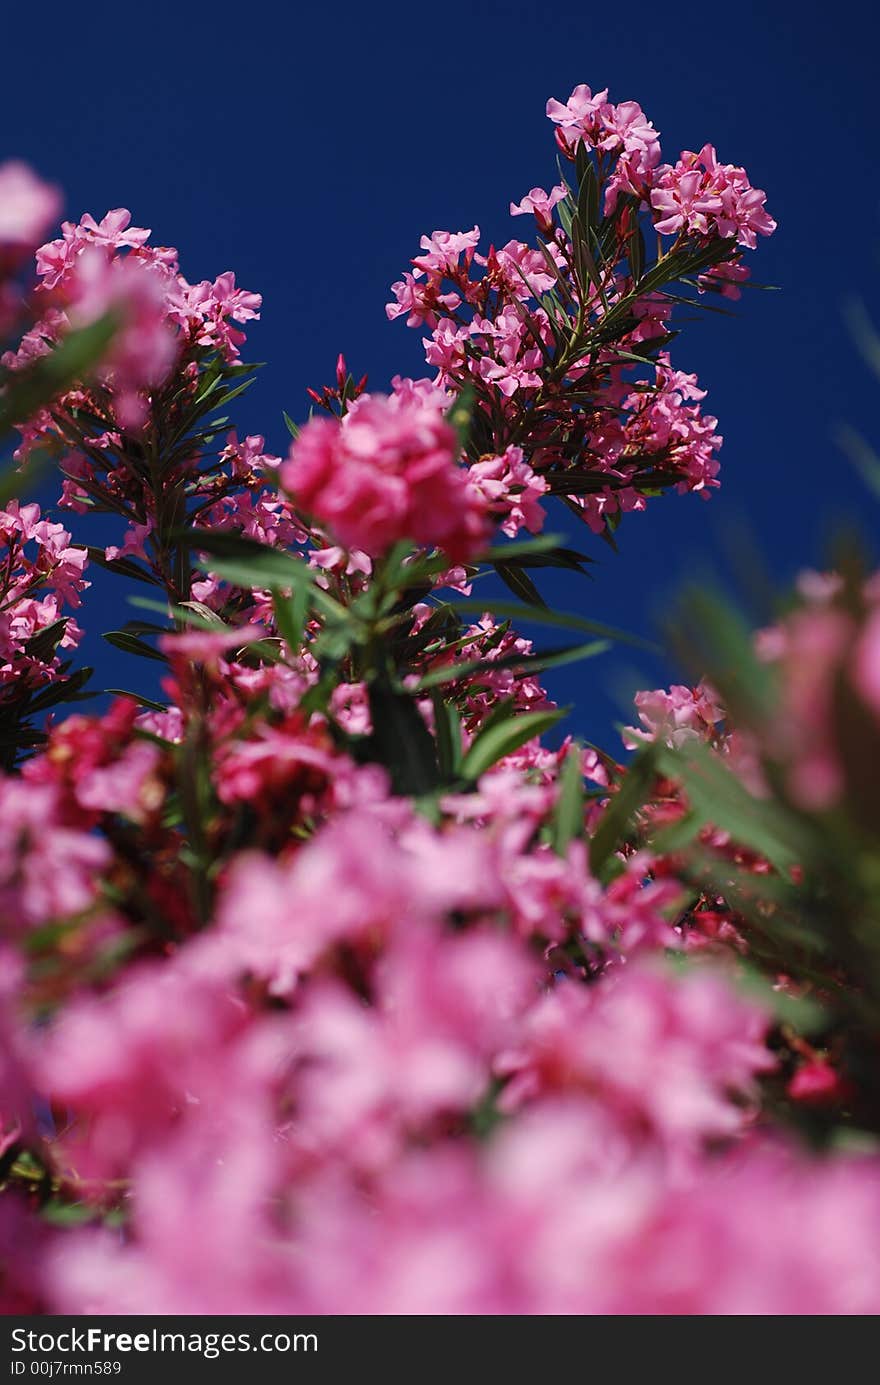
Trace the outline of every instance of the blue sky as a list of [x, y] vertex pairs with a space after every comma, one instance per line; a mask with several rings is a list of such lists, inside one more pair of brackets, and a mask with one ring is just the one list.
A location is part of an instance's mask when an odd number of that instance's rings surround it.
[[[22, 156], [65, 190], [69, 217], [125, 205], [158, 242], [178, 246], [184, 272], [192, 281], [234, 268], [241, 286], [264, 293], [264, 318], [251, 334], [251, 358], [270, 362], [237, 413], [239, 432], [262, 432], [276, 451], [286, 447], [281, 411], [306, 415], [305, 387], [331, 379], [338, 350], [380, 390], [395, 373], [424, 374], [419, 335], [385, 319], [386, 292], [428, 231], [480, 225], [487, 240], [512, 235], [507, 203], [554, 179], [553, 132], [542, 111], [548, 95], [565, 99], [577, 82], [610, 87], [612, 100], [637, 99], [659, 128], [666, 157], [711, 141], [725, 161], [744, 164], [780, 224], [752, 261], [755, 277], [782, 291], [745, 294], [732, 320], [701, 314], [675, 343], [675, 364], [698, 373], [723, 434], [722, 489], [706, 506], [693, 497], [668, 498], [623, 523], [618, 556], [559, 516], [569, 538], [600, 558], [593, 582], [556, 583], [555, 602], [647, 635], [682, 582], [723, 566], [727, 549], [744, 555], [743, 529], [779, 579], [823, 558], [829, 536], [848, 521], [869, 534], [876, 514], [867, 492], [831, 439], [842, 419], [872, 435], [877, 389], [847, 335], [842, 305], [860, 293], [880, 319], [880, 219], [875, 124], [877, 23], [869, 3], [678, 4], [601, 7], [561, 0], [543, 14], [533, 3], [474, 0], [466, 9], [341, 1], [317, 7], [156, 2], [148, 8], [41, 6], [38, 14], [18, 5], [3, 20], [6, 54], [0, 157]], [[575, 729], [601, 743], [614, 746], [623, 688], [673, 679], [674, 665], [623, 652], [553, 676], [553, 694], [578, 705]], [[122, 592], [102, 580], [85, 606], [86, 660], [99, 666], [95, 684], [132, 686], [145, 669], [106, 648], [98, 636], [128, 618]]]

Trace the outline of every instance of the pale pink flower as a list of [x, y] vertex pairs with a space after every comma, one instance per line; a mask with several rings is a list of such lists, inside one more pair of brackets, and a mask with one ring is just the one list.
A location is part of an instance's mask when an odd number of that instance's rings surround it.
[[535, 187], [518, 203], [510, 202], [510, 216], [533, 214], [540, 232], [546, 235], [553, 233], [554, 224], [552, 212], [557, 203], [564, 199], [569, 190], [563, 183], [553, 187], [549, 194], [541, 188]]
[[27, 165], [18, 161], [8, 161], [0, 165], [0, 268], [7, 264], [16, 262], [22, 255], [34, 248], [48, 227], [55, 219], [60, 209], [61, 198], [57, 189], [39, 179]]

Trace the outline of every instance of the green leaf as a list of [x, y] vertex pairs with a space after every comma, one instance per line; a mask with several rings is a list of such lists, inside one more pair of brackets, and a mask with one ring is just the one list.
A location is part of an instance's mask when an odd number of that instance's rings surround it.
[[54, 460], [48, 448], [33, 449], [24, 464], [16, 464], [12, 460], [0, 461], [0, 507], [5, 507], [11, 499], [22, 500], [35, 489]]
[[569, 707], [546, 712], [511, 713], [506, 719], [487, 725], [476, 737], [462, 760], [461, 769], [462, 777], [473, 782], [500, 760], [533, 739], [549, 730], [568, 714]]
[[624, 643], [656, 653], [658, 649], [652, 642], [572, 613], [561, 613], [545, 608], [537, 608], [488, 597], [481, 600], [465, 599], [447, 603], [454, 610], [466, 613], [484, 614], [487, 610], [518, 622], [544, 625], [585, 631], [603, 639]]
[[[255, 383], [255, 377], [244, 381], [232, 389], [222, 392], [216, 401], [212, 406], [212, 410], [224, 407], [230, 402], [241, 395]], [[216, 427], [220, 425], [220, 420], [214, 420], [214, 426]]]
[[466, 452], [470, 438], [474, 403], [476, 392], [474, 387], [469, 381], [461, 390], [456, 400], [446, 415], [446, 420], [456, 431], [458, 438], [459, 451]]
[[214, 530], [183, 531], [191, 548], [209, 555], [208, 560], [199, 560], [198, 566], [242, 588], [295, 589], [300, 586], [307, 586], [315, 606], [339, 619], [348, 619], [348, 611], [316, 583], [314, 573], [304, 559], [244, 537]]
[[106, 632], [102, 637], [112, 646], [125, 652], [167, 663], [166, 656], [138, 637], [123, 630]]
[[83, 1203], [67, 1204], [56, 1198], [51, 1198], [43, 1206], [39, 1215], [52, 1226], [61, 1227], [73, 1227], [86, 1225], [99, 1219], [100, 1213], [93, 1203]]
[[388, 769], [395, 792], [400, 795], [419, 796], [430, 793], [438, 786], [438, 767], [434, 742], [412, 696], [396, 691], [384, 683], [374, 682], [369, 687], [369, 701], [373, 731], [367, 742], [371, 756]]
[[783, 874], [801, 858], [805, 845], [799, 838], [795, 822], [771, 801], [755, 798], [709, 747], [694, 741], [674, 750], [664, 746], [657, 749], [657, 762], [663, 773], [681, 781], [694, 815], [729, 833], [736, 842], [761, 854]]
[[300, 431], [299, 427], [291, 418], [286, 411], [282, 411], [283, 418], [288, 431], [291, 437], [295, 440], [298, 438]]
[[554, 568], [577, 572], [588, 577], [583, 565], [594, 563], [594, 559], [575, 550], [561, 546], [556, 546], [543, 552], [507, 555], [503, 549], [492, 550], [492, 562], [500, 561], [511, 567], [534, 568]]
[[0, 434], [16, 423], [22, 423], [35, 412], [75, 384], [85, 379], [105, 354], [117, 330], [118, 322], [116, 315], [110, 313], [84, 328], [68, 333], [56, 348], [29, 367], [14, 374], [6, 383], [6, 392], [0, 400]]
[[628, 257], [631, 274], [636, 288], [639, 284], [644, 270], [646, 255], [644, 239], [637, 214], [634, 217], [633, 229], [628, 240]]
[[90, 545], [87, 549], [90, 561], [107, 570], [155, 586], [162, 586], [161, 582], [153, 575], [128, 558], [122, 558], [111, 560], [107, 559], [103, 548]]
[[674, 650], [698, 678], [705, 677], [719, 690], [724, 704], [738, 725], [751, 727], [762, 726], [773, 713], [776, 700], [775, 676], [771, 666], [759, 660], [755, 653], [752, 629], [741, 613], [724, 596], [707, 584], [685, 590], [678, 609], [667, 623], [668, 638]]
[[503, 561], [510, 562], [534, 555], [550, 553], [557, 550], [563, 541], [561, 535], [545, 534], [528, 539], [511, 541], [491, 547], [484, 556], [488, 562]]
[[598, 876], [609, 858], [625, 838], [632, 818], [645, 803], [652, 787], [657, 773], [657, 748], [652, 742], [638, 753], [628, 767], [619, 787], [612, 797], [601, 818], [590, 843], [590, 867], [594, 875]]
[[564, 857], [571, 841], [582, 835], [584, 828], [584, 785], [582, 769], [582, 747], [575, 741], [568, 750], [559, 777], [559, 789], [552, 822], [552, 845], [557, 854]]
[[587, 643], [527, 654], [515, 653], [492, 659], [482, 657], [448, 664], [432, 669], [421, 678], [413, 691], [420, 692], [472, 677], [479, 674], [510, 668], [522, 673], [537, 673], [548, 669], [602, 654], [610, 648], [609, 641], [592, 641]]
[[67, 618], [62, 618], [55, 621], [28, 639], [24, 646], [24, 651], [27, 655], [45, 663], [51, 661], [65, 633], [67, 622]]
[[116, 688], [107, 688], [102, 691], [106, 694], [126, 698], [135, 701], [139, 705], [151, 710], [163, 713], [168, 711], [168, 706], [153, 700], [140, 693], [136, 693], [128, 690]]
[[[591, 161], [587, 159], [582, 173], [578, 170], [580, 178], [577, 201], [578, 207], [578, 215], [581, 222], [588, 231], [597, 229], [600, 221], [599, 208], [599, 189], [597, 176]], [[579, 152], [584, 147], [579, 145]]]
[[867, 487], [873, 492], [875, 496], [880, 497], [880, 458], [872, 446], [854, 429], [848, 425], [841, 425], [836, 431], [835, 437], [839, 447], [844, 451], [851, 462], [858, 471]]
[[530, 605], [545, 609], [547, 605], [534, 583], [525, 571], [507, 563], [496, 561], [494, 565], [497, 574], [512, 593]]
[[63, 680], [51, 684], [27, 703], [27, 712], [29, 716], [45, 710], [62, 702], [80, 700], [81, 690], [93, 675], [94, 670], [90, 667], [85, 666], [65, 676]]
[[289, 597], [278, 588], [272, 588], [272, 601], [277, 629], [287, 644], [292, 655], [298, 655], [304, 642], [305, 632], [310, 610], [311, 589], [307, 583], [298, 583]]
[[436, 690], [431, 694], [434, 710], [437, 757], [441, 778], [448, 782], [457, 779], [460, 770], [462, 755], [461, 719], [457, 710], [453, 703], [445, 701], [440, 693]]

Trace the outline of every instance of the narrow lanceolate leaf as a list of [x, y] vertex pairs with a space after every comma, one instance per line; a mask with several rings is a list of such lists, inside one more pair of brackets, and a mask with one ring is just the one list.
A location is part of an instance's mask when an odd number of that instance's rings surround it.
[[368, 742], [372, 757], [388, 769], [395, 792], [402, 795], [418, 797], [436, 790], [439, 780], [435, 743], [412, 697], [394, 690], [385, 684], [376, 682], [369, 686], [369, 701], [373, 730]]
[[638, 286], [644, 270], [646, 256], [644, 238], [636, 215], [634, 219], [633, 229], [628, 239], [627, 250], [631, 274], [634, 285]]
[[695, 675], [708, 677], [722, 695], [724, 703], [739, 726], [761, 726], [773, 714], [776, 697], [775, 675], [771, 666], [756, 657], [751, 629], [744, 617], [724, 596], [709, 586], [693, 587], [685, 592], [674, 620], [668, 623], [668, 634], [672, 646], [687, 665], [694, 669]]
[[289, 597], [279, 588], [272, 588], [273, 610], [278, 631], [285, 641], [291, 654], [296, 656], [302, 647], [311, 604], [311, 592], [307, 583], [299, 583]]
[[208, 554], [209, 558], [198, 560], [199, 567], [241, 587], [294, 590], [301, 585], [308, 586], [314, 606], [340, 619], [347, 616], [346, 609], [316, 583], [314, 572], [302, 558], [243, 537], [217, 531], [199, 530], [196, 538], [191, 531], [186, 531], [189, 545], [196, 550]]
[[581, 747], [576, 741], [570, 748], [565, 758], [559, 778], [559, 791], [552, 822], [552, 845], [557, 854], [564, 857], [571, 841], [582, 834], [584, 826], [584, 788]]
[[[233, 568], [242, 575], [240, 585], [253, 586], [291, 585], [295, 580], [313, 580], [313, 573], [301, 558], [245, 537], [218, 530], [199, 530], [185, 529], [172, 534], [173, 539], [186, 541], [191, 548], [223, 561], [228, 568]], [[212, 570], [218, 570], [212, 563]]]
[[109, 695], [126, 698], [135, 702], [142, 707], [162, 713], [168, 712], [168, 706], [151, 699], [140, 693], [118, 688], [107, 688], [102, 691]]
[[92, 676], [94, 671], [91, 667], [81, 667], [59, 681], [51, 684], [39, 694], [30, 700], [27, 707], [27, 712], [30, 717], [62, 702], [80, 700], [88, 696], [81, 691]]
[[509, 557], [503, 550], [496, 550], [497, 556], [495, 560], [504, 562], [506, 566], [528, 569], [553, 568], [577, 572], [587, 576], [585, 565], [594, 563], [594, 559], [575, 550], [560, 546], [548, 551], [531, 554], [515, 554]]
[[517, 566], [497, 561], [494, 565], [497, 574], [512, 593], [530, 605], [540, 608], [546, 608], [546, 603], [528, 573]]
[[51, 660], [65, 633], [67, 622], [66, 618], [60, 618], [44, 628], [27, 640], [24, 646], [25, 653], [29, 656], [45, 663]]
[[630, 764], [620, 785], [607, 807], [590, 842], [590, 866], [593, 874], [598, 875], [609, 858], [624, 841], [634, 815], [645, 803], [650, 793], [657, 771], [658, 748], [652, 743], [638, 753]]
[[441, 779], [447, 782], [455, 780], [459, 774], [462, 757], [461, 717], [453, 703], [445, 701], [440, 693], [436, 689], [432, 694], [434, 711], [437, 760]]
[[476, 737], [462, 760], [461, 776], [470, 781], [475, 781], [501, 759], [519, 749], [529, 741], [549, 730], [568, 714], [569, 707], [546, 712], [512, 713], [505, 719], [488, 725]]
[[107, 559], [103, 548], [89, 545], [87, 549], [90, 561], [107, 570], [155, 586], [161, 586], [159, 579], [130, 559], [122, 558], [111, 560]]
[[516, 540], [493, 546], [487, 552], [485, 556], [489, 562], [508, 561], [538, 554], [548, 553], [557, 549], [563, 542], [562, 536], [555, 534], [543, 534], [524, 540]]
[[664, 747], [657, 751], [662, 772], [681, 781], [695, 817], [728, 832], [734, 841], [757, 852], [783, 873], [796, 863], [805, 848], [805, 843], [799, 841], [794, 821], [768, 801], [756, 799], [708, 746], [693, 742], [676, 751]]
[[518, 622], [538, 624], [585, 631], [601, 638], [624, 643], [657, 653], [655, 644], [642, 638], [575, 614], [557, 612], [548, 608], [523, 605], [488, 597], [482, 600], [464, 599], [448, 603], [454, 610], [466, 613], [484, 614], [487, 610]]
[[167, 662], [166, 656], [151, 646], [147, 642], [128, 632], [121, 630], [104, 633], [103, 637], [109, 644], [125, 652], [163, 662]]
[[606, 652], [610, 647], [610, 641], [592, 641], [587, 643], [525, 654], [516, 653], [495, 658], [475, 658], [434, 668], [422, 677], [413, 691], [420, 692], [466, 679], [478, 678], [481, 673], [492, 673], [504, 669], [512, 669], [516, 674], [539, 673], [551, 668], [593, 657]]

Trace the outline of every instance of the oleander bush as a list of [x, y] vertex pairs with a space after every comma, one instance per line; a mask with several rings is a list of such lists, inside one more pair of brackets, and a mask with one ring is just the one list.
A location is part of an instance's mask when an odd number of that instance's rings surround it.
[[[740, 298], [757, 238], [775, 230], [762, 193], [709, 145], [664, 163], [658, 133], [637, 104], [582, 87], [546, 108], [556, 136], [557, 182], [510, 204], [532, 238], [488, 244], [478, 229], [425, 236], [385, 311], [423, 332], [428, 374], [373, 392], [342, 360], [279, 456], [232, 430], [228, 408], [254, 377], [240, 356], [262, 301], [228, 273], [194, 284], [123, 208], [51, 232], [60, 198], [23, 164], [0, 166], [0, 424], [10, 457], [0, 515], [0, 1027], [0, 1300], [7, 1313], [860, 1314], [880, 1312], [880, 585], [854, 561], [805, 577], [757, 633], [724, 595], [687, 592], [670, 622], [690, 683], [640, 694], [616, 757], [571, 737], [541, 678], [554, 665], [613, 655], [626, 633], [546, 604], [546, 569], [567, 572], [572, 590], [626, 516], [666, 493], [708, 496], [719, 486], [720, 433], [695, 376], [678, 367], [678, 323], [695, 308]], [[130, 655], [131, 687], [97, 713], [77, 650], [94, 566], [126, 585], [135, 615], [105, 639]], [[115, 543], [97, 548], [76, 535], [90, 512], [114, 517]], [[35, 474], [58, 495], [49, 514], [30, 498]]]

